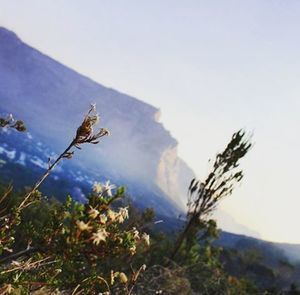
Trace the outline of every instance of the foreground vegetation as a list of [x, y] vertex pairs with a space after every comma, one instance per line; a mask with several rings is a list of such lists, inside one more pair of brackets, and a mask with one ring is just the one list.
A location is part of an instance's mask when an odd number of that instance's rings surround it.
[[[38, 191], [39, 187], [59, 162], [73, 157], [75, 149], [81, 149], [83, 144], [96, 144], [110, 132], [103, 128], [95, 133], [93, 129], [99, 120], [93, 104], [71, 142], [60, 156], [53, 161], [49, 161], [49, 167], [32, 187], [21, 191], [14, 191], [11, 185], [6, 186], [2, 184], [0, 188], [0, 289], [0, 294], [162, 294], [277, 294], [278, 289], [268, 290], [256, 285], [249, 279], [227, 273], [224, 267], [222, 257], [233, 255], [233, 252], [225, 252], [219, 247], [212, 245], [218, 234], [217, 224], [210, 216], [220, 201], [231, 194], [236, 184], [242, 180], [243, 174], [239, 167], [239, 161], [247, 154], [252, 144], [242, 131], [235, 133], [223, 152], [218, 154], [205, 181], [192, 180], [189, 189], [188, 210], [186, 218], [182, 224], [183, 228], [173, 235], [157, 230], [154, 210], [150, 208], [142, 211], [134, 207], [126, 196], [124, 187], [118, 188], [109, 182], [103, 183], [95, 183], [85, 204], [77, 203], [69, 195], [65, 202], [59, 202], [55, 199], [47, 199]], [[15, 129], [22, 132], [26, 129], [23, 123], [15, 124], [11, 116], [0, 121], [2, 127]], [[287, 294], [298, 294], [297, 289], [293, 287]]]

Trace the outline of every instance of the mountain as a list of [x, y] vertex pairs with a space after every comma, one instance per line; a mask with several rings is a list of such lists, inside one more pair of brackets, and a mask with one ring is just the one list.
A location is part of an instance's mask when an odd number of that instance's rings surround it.
[[256, 238], [261, 238], [259, 233], [255, 231], [250, 229], [247, 227], [243, 225], [238, 223], [233, 217], [223, 210], [219, 209], [217, 209], [214, 213], [212, 217], [218, 221], [218, 225], [222, 228], [223, 231], [228, 232], [232, 232], [236, 234], [239, 234]]
[[246, 277], [255, 282], [259, 287], [267, 289], [274, 287], [286, 290], [293, 284], [300, 288], [300, 261], [299, 259], [300, 245], [285, 244], [270, 242], [242, 235], [234, 234], [222, 231], [219, 238], [215, 243], [216, 246], [220, 246], [224, 249], [221, 254], [221, 259], [227, 272], [235, 276], [239, 277], [241, 276]]
[[[285, 257], [289, 262], [294, 263], [300, 263], [300, 244], [294, 244], [280, 243], [265, 241], [261, 239], [251, 237], [244, 235], [230, 233], [222, 230], [219, 238], [216, 244], [228, 248], [240, 249], [240, 250], [249, 248], [264, 249], [268, 249], [265, 255], [269, 254], [272, 252], [276, 252], [278, 253], [277, 257], [281, 255]], [[270, 251], [271, 247], [274, 250]]]
[[[31, 185], [47, 166], [47, 158], [55, 158], [73, 138], [75, 132], [90, 104], [96, 102], [101, 118], [101, 125], [108, 128], [113, 136], [104, 138], [98, 146], [84, 146], [83, 151], [75, 151], [75, 157], [70, 161], [64, 161], [47, 180], [41, 189], [46, 194], [64, 196], [68, 193], [80, 200], [84, 199], [94, 181], [104, 181], [108, 179], [117, 184], [127, 186], [128, 192], [136, 204], [142, 207], [154, 207], [159, 214], [173, 216], [183, 212], [186, 202], [187, 188], [194, 174], [185, 162], [177, 156], [177, 142], [159, 121], [160, 110], [140, 100], [101, 85], [65, 66], [24, 43], [12, 32], [0, 26], [0, 114], [13, 113], [15, 117], [24, 120], [28, 129], [27, 135], [0, 131], [0, 177], [7, 182], [12, 181], [20, 187]], [[236, 231], [251, 234], [247, 228], [242, 227], [223, 212], [217, 215], [220, 226], [227, 230], [232, 228]]]
[[277, 246], [284, 251], [285, 254], [290, 261], [294, 261], [298, 263], [300, 263], [300, 244], [281, 243], [277, 243]]
[[[61, 64], [24, 43], [12, 32], [4, 28], [0, 28], [0, 114], [13, 113], [15, 117], [25, 120], [31, 138], [18, 136], [17, 141], [13, 139], [13, 144], [8, 146], [7, 134], [1, 133], [2, 155], [7, 157], [14, 150], [14, 159], [3, 160], [21, 165], [28, 161], [34, 170], [38, 168], [45, 169], [48, 156], [52, 157], [62, 151], [71, 140], [84, 115], [91, 103], [96, 103], [101, 116], [101, 124], [110, 130], [112, 136], [105, 138], [98, 146], [85, 146], [82, 151], [77, 151], [73, 161], [65, 161], [61, 169], [80, 171], [85, 176], [88, 183], [98, 179], [108, 179], [120, 185], [125, 184], [132, 194], [143, 195], [143, 203], [148, 206], [153, 205], [160, 211], [170, 214], [182, 212], [185, 204], [186, 190], [190, 181], [194, 177], [194, 173], [177, 155], [177, 142], [163, 126], [159, 121], [160, 110], [135, 98], [103, 86]], [[28, 145], [33, 147], [28, 151]], [[5, 141], [7, 146], [2, 146]]]

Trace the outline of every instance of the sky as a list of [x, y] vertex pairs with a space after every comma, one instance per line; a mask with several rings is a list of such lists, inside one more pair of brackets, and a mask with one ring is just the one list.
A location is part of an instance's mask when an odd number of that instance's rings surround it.
[[300, 159], [298, 155], [300, 148], [299, 128], [300, 124], [300, 1], [296, 0], [188, 0], [184, 1], [178, 0], [88, 0], [22, 0], [0, 0], [0, 25], [12, 30], [25, 42], [72, 68], [102, 84], [138, 98], [161, 109], [162, 114], [161, 121], [179, 142], [178, 153], [193, 169], [199, 178], [204, 179], [209, 169], [208, 160], [224, 148], [233, 133], [242, 127], [253, 133], [254, 147], [241, 164], [245, 175], [243, 182], [230, 197], [222, 202], [221, 208], [228, 213], [238, 222], [259, 233], [263, 239], [283, 242], [300, 243], [300, 193], [298, 188]]

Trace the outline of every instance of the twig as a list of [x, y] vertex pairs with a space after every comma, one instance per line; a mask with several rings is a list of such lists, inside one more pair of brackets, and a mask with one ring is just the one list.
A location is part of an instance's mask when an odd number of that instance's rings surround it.
[[5, 263], [3, 262], [8, 262], [18, 258], [24, 255], [27, 255], [38, 251], [39, 249], [36, 247], [30, 247], [30, 248], [23, 250], [8, 256], [3, 258], [3, 259], [0, 260], [0, 264]]
[[133, 273], [133, 276], [131, 282], [132, 280], [132, 285], [130, 289], [127, 294], [127, 295], [131, 295], [138, 279], [138, 278], [143, 270], [144, 272], [146, 268], [146, 265], [142, 265], [139, 269], [138, 271]]
[[3, 195], [0, 200], [0, 203], [2, 203], [7, 197], [11, 192], [13, 188], [13, 187], [10, 183], [6, 191]]
[[65, 156], [75, 144], [75, 138], [71, 143], [60, 156], [56, 159], [54, 163], [51, 164], [47, 170], [40, 178], [36, 183], [29, 193], [26, 195], [24, 199], [18, 207], [19, 210], [25, 205], [27, 201], [31, 196], [39, 187], [48, 176], [55, 167]]

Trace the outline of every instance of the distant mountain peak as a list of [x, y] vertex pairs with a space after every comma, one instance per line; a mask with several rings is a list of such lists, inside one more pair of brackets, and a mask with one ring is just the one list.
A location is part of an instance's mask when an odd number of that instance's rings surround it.
[[2, 45], [6, 43], [6, 44], [11, 46], [14, 45], [22, 43], [21, 39], [12, 31], [9, 30], [5, 28], [0, 26], [0, 41], [2, 44]]
[[0, 26], [0, 35], [3, 36], [8, 36], [13, 37], [17, 39], [19, 39], [19, 37], [12, 31], [4, 27]]

